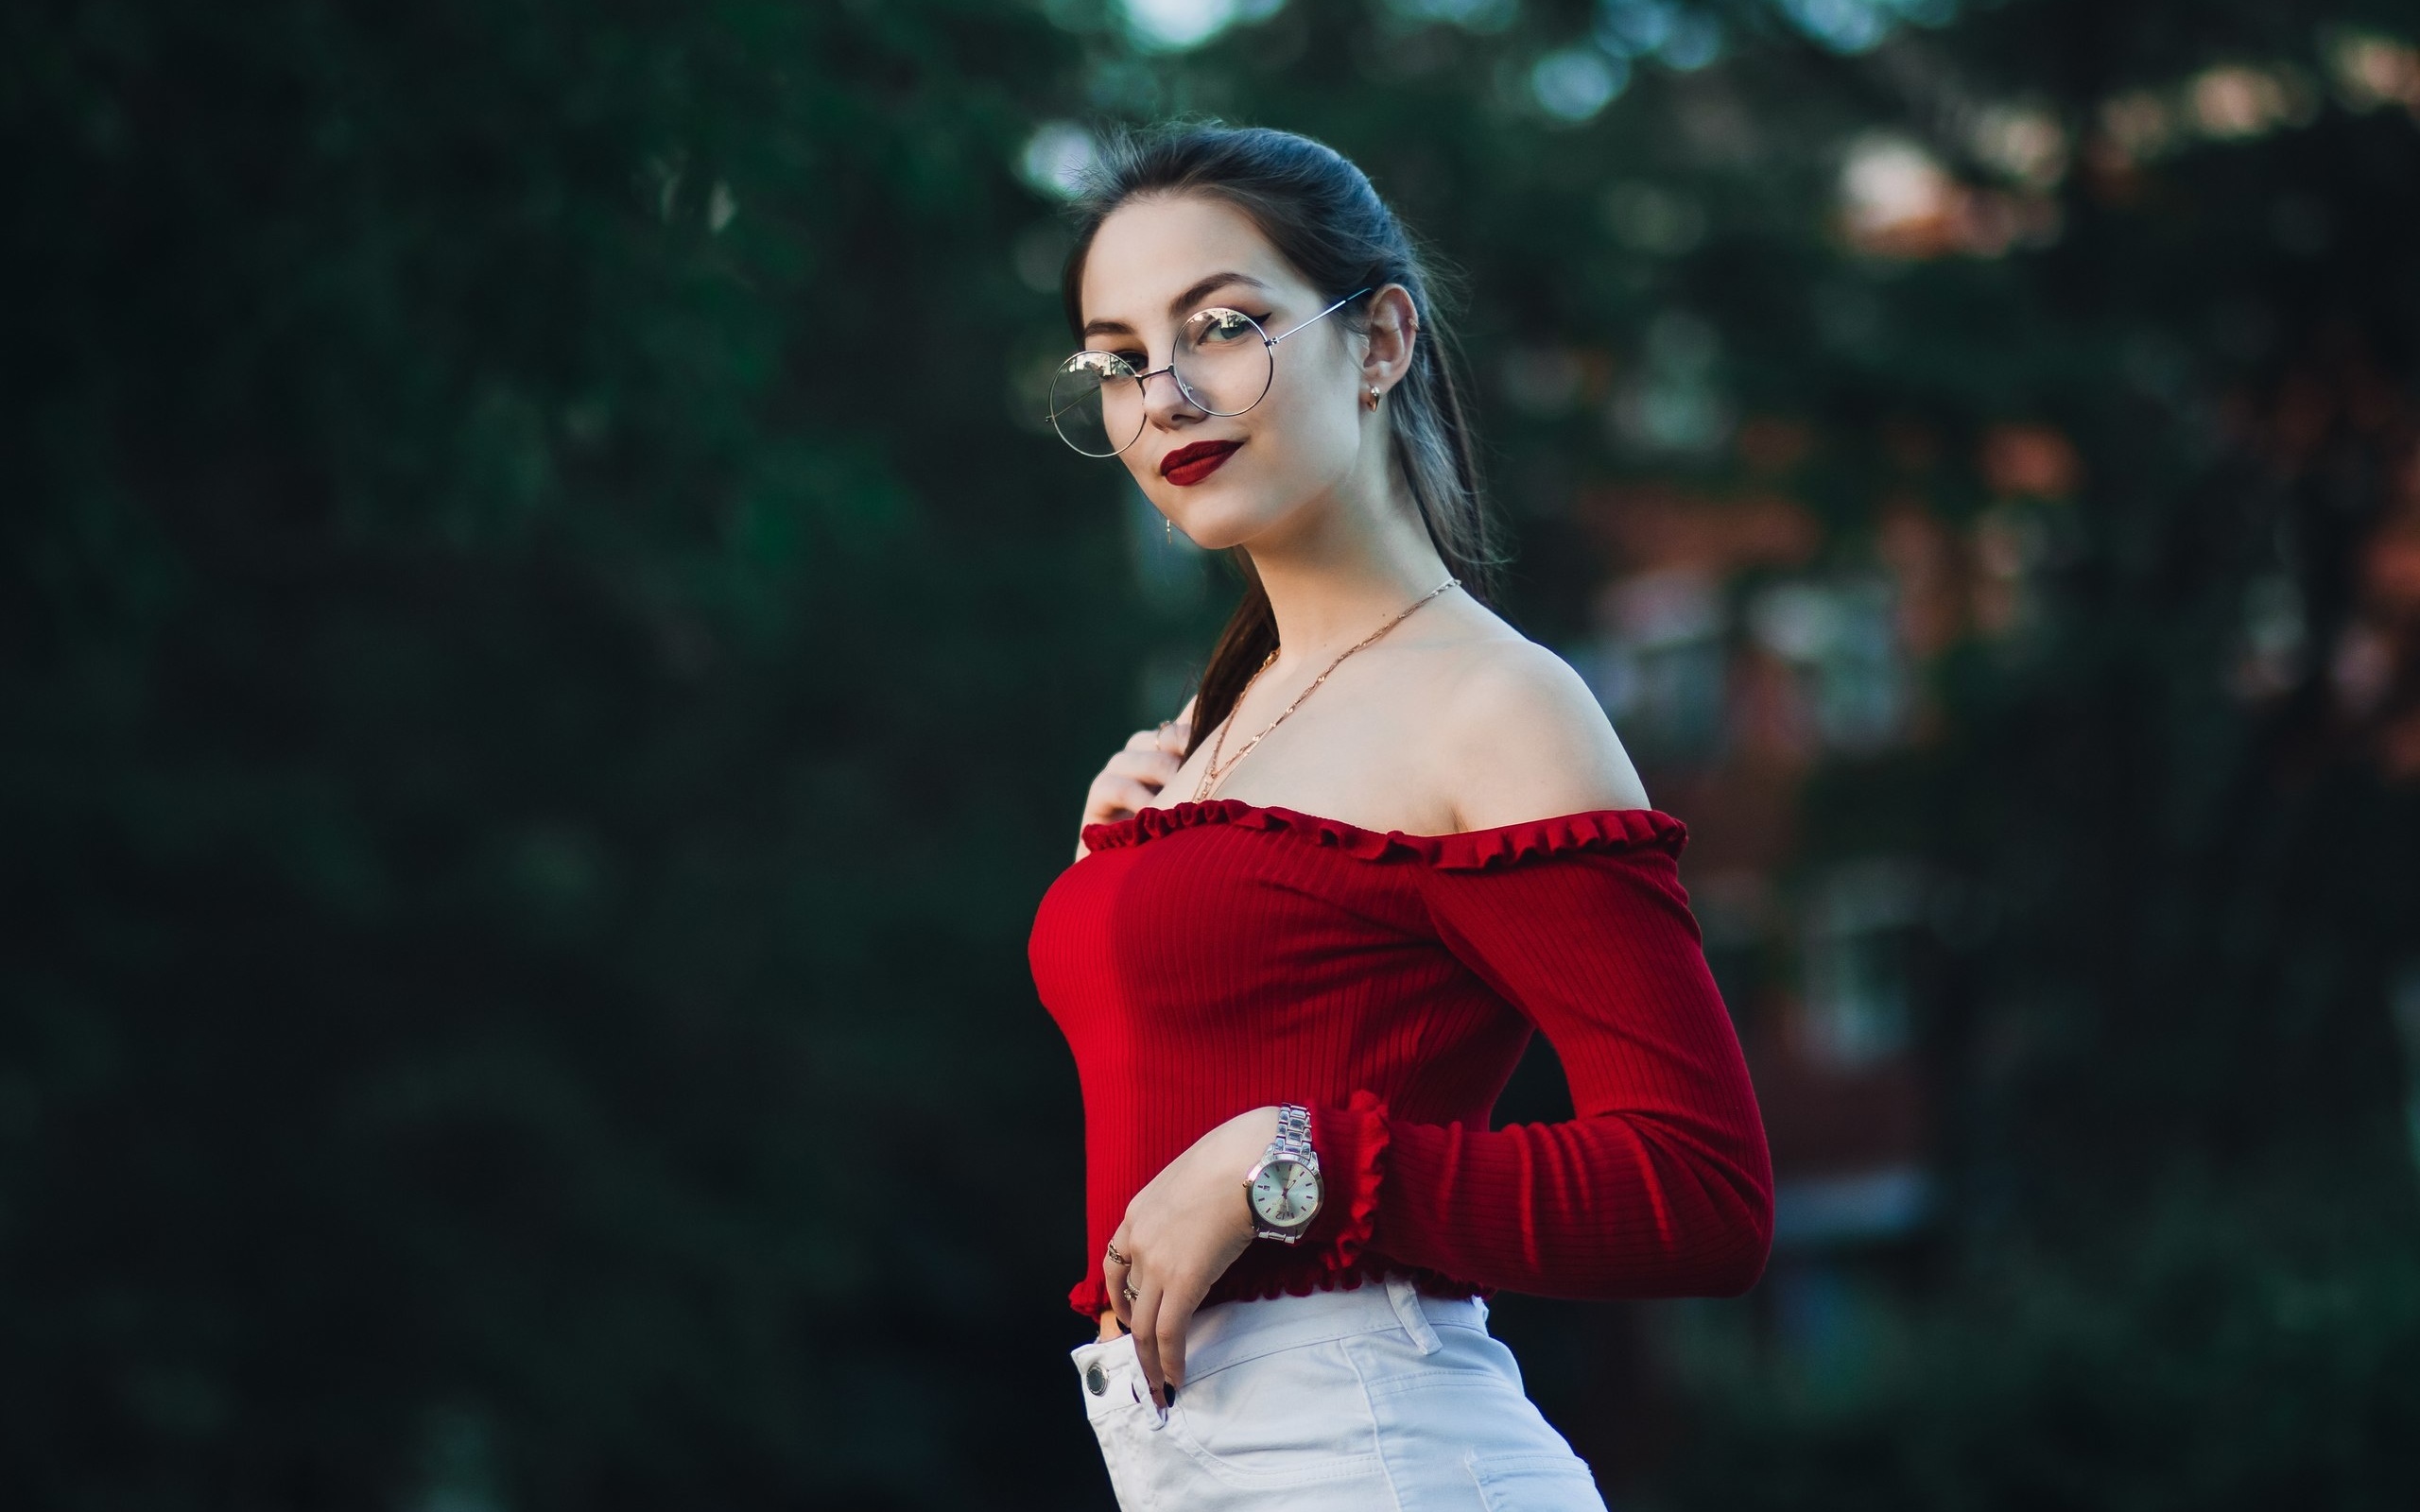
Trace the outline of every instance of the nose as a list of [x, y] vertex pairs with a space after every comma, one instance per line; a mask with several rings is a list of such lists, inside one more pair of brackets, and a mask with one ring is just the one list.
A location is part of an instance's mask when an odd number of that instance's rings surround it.
[[1204, 412], [1186, 396], [1171, 367], [1153, 371], [1143, 379], [1146, 414], [1151, 425], [1164, 429], [1190, 423], [1203, 417]]

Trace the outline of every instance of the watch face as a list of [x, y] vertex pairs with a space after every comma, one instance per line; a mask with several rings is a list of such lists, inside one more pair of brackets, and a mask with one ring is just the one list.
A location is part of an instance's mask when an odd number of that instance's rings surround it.
[[1307, 1223], [1319, 1205], [1321, 1194], [1319, 1177], [1309, 1166], [1294, 1160], [1279, 1160], [1263, 1166], [1249, 1189], [1253, 1207], [1263, 1222], [1274, 1227], [1292, 1228]]

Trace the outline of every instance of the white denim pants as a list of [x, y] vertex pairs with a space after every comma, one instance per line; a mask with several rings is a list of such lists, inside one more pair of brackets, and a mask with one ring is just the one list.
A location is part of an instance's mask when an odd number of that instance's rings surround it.
[[1199, 1311], [1188, 1328], [1184, 1383], [1165, 1414], [1151, 1403], [1130, 1336], [1088, 1343], [1070, 1352], [1121, 1512], [1605, 1512], [1589, 1469], [1526, 1397], [1513, 1355], [1488, 1333], [1483, 1301], [1427, 1298], [1400, 1278], [1350, 1290], [1217, 1304]]

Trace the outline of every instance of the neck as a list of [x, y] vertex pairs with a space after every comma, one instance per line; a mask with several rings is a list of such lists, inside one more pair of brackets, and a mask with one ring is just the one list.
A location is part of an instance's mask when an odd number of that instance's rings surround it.
[[1358, 640], [1404, 608], [1444, 582], [1450, 574], [1420, 521], [1407, 484], [1397, 476], [1385, 490], [1371, 490], [1359, 497], [1341, 497], [1305, 510], [1290, 528], [1246, 545], [1278, 627], [1281, 665], [1322, 661]]

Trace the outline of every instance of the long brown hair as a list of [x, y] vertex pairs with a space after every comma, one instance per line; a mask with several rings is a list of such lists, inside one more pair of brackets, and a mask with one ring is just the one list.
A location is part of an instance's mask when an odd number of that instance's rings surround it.
[[[1224, 200], [1249, 215], [1278, 253], [1327, 298], [1397, 283], [1408, 289], [1421, 323], [1411, 368], [1386, 397], [1393, 447], [1430, 539], [1448, 569], [1476, 597], [1488, 598], [1498, 557], [1480, 490], [1471, 431], [1456, 379], [1457, 352], [1440, 300], [1443, 281], [1360, 169], [1332, 148], [1298, 134], [1264, 128], [1233, 128], [1215, 122], [1183, 122], [1118, 131], [1106, 143], [1074, 207], [1078, 230], [1063, 276], [1063, 301], [1071, 334], [1081, 342], [1080, 282], [1093, 238], [1109, 214], [1141, 196], [1194, 194]], [[1192, 726], [1194, 747], [1228, 714], [1253, 674], [1278, 645], [1274, 614], [1247, 553], [1234, 552], [1245, 589], [1202, 673]], [[1356, 331], [1367, 329], [1366, 300], [1337, 312]]]

